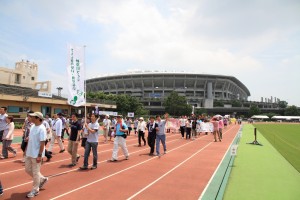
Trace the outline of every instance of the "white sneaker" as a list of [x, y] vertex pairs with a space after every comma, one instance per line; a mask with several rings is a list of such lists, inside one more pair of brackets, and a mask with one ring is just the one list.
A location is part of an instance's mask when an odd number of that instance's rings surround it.
[[38, 195], [40, 193], [37, 191], [33, 191], [35, 190], [31, 191], [32, 192], [28, 193], [26, 197], [28, 198], [32, 198]]

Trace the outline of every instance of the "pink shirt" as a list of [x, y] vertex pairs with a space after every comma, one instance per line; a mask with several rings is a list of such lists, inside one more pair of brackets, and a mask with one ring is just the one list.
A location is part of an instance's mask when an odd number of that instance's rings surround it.
[[218, 121], [212, 121], [213, 126], [214, 130], [214, 131], [218, 131], [219, 130], [219, 126]]
[[224, 128], [224, 125], [223, 120], [220, 120], [219, 123], [219, 128]]

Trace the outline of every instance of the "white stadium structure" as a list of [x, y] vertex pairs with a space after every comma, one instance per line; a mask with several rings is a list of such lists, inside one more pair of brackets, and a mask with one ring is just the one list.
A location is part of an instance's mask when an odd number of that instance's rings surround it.
[[232, 76], [188, 73], [184, 72], [153, 72], [148, 71], [142, 72], [127, 73], [115, 75], [109, 75], [88, 79], [86, 82], [87, 92], [94, 92], [101, 91], [107, 94], [127, 94], [138, 98], [142, 102], [146, 109], [149, 109], [151, 114], [163, 112], [164, 108], [162, 104], [164, 99], [173, 91], [177, 92], [181, 95], [187, 97], [187, 103], [196, 107], [213, 108], [213, 99], [222, 100], [227, 100], [238, 99], [247, 101], [248, 96], [250, 96], [250, 92], [244, 84], [236, 78]]

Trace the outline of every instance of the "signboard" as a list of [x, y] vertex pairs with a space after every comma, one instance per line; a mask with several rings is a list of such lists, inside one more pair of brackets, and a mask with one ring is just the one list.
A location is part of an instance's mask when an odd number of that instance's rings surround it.
[[231, 156], [236, 156], [237, 154], [237, 149], [238, 145], [232, 145], [231, 148]]
[[38, 91], [38, 96], [43, 97], [52, 98], [52, 94], [50, 93]]
[[134, 116], [134, 112], [128, 112], [128, 115], [126, 116], [131, 117], [133, 118]]
[[118, 114], [118, 112], [108, 111], [99, 111], [99, 115], [104, 115], [117, 116]]
[[149, 96], [151, 98], [158, 98], [162, 97], [162, 94], [160, 93], [150, 93]]

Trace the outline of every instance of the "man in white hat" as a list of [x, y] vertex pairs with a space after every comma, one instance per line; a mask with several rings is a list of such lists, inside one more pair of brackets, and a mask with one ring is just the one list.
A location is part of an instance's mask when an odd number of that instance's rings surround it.
[[138, 126], [137, 128], [138, 132], [138, 139], [139, 147], [141, 147], [141, 138], [144, 142], [144, 147], [146, 144], [145, 135], [145, 131], [147, 127], [146, 128], [146, 124], [142, 116], [141, 118], [140, 116]]
[[36, 112], [29, 114], [34, 125], [31, 127], [30, 131], [30, 135], [26, 151], [25, 164], [25, 170], [33, 179], [33, 187], [31, 192], [27, 194], [27, 198], [31, 198], [37, 196], [39, 193], [39, 191], [44, 185], [48, 180], [48, 178], [43, 176], [40, 172], [40, 171], [42, 160], [45, 155], [45, 142], [47, 138], [47, 134], [45, 126], [42, 124], [43, 120], [43, 114], [39, 112]]
[[108, 139], [108, 135], [110, 128], [111, 124], [111, 120], [109, 119], [109, 115], [106, 115], [104, 120], [103, 121], [103, 127], [104, 133], [103, 135], [105, 139], [104, 143], [106, 143]]

